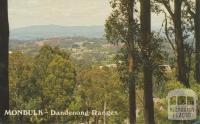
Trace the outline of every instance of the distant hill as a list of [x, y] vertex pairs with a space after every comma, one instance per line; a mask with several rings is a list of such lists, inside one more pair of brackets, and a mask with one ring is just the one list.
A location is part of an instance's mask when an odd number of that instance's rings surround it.
[[58, 37], [73, 37], [78, 36], [82, 37], [95, 38], [99, 38], [103, 37], [104, 33], [104, 27], [102, 26], [75, 26], [69, 27], [54, 25], [45, 25], [41, 26], [33, 26], [21, 28], [16, 29], [12, 30], [11, 29], [10, 35], [10, 39], [13, 40], [13, 39], [18, 40], [31, 40], [44, 39]]

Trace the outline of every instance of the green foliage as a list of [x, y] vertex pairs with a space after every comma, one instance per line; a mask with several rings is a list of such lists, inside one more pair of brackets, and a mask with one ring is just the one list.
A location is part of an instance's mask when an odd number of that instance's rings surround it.
[[[75, 71], [75, 67], [68, 53], [62, 51], [58, 48], [53, 48], [46, 45], [42, 47], [37, 55], [33, 57], [29, 57], [19, 52], [14, 53], [10, 54], [10, 64], [9, 68], [10, 72], [10, 91], [11, 97], [10, 103], [11, 109], [16, 110], [24, 109], [29, 110], [28, 109], [49, 111], [51, 109], [59, 111], [63, 111], [67, 110], [76, 111], [97, 110], [102, 111], [104, 110], [109, 111], [117, 111], [119, 115], [113, 116], [106, 116], [107, 123], [122, 123], [127, 118], [128, 110], [127, 111], [128, 104], [127, 97], [125, 91], [119, 78], [119, 74], [116, 70], [116, 68], [110, 68], [104, 67], [103, 69], [99, 69], [99, 65], [94, 68], [78, 69], [79, 71]], [[90, 121], [95, 121], [95, 116], [86, 117], [84, 116], [50, 116], [46, 114], [42, 116], [12, 116], [10, 120], [14, 123], [21, 120], [28, 123], [39, 123], [58, 122], [62, 122], [67, 121], [71, 123], [75, 123]], [[99, 116], [98, 120], [103, 121], [103, 116]]]
[[184, 85], [182, 84], [178, 81], [171, 80], [167, 82], [165, 86], [165, 89], [166, 93], [167, 93], [172, 90], [180, 88], [184, 88]]
[[[119, 115], [111, 117], [107, 116], [107, 118], [110, 122], [111, 120], [115, 121], [113, 122], [118, 121], [122, 122], [126, 117], [127, 111], [127, 100], [122, 88], [121, 89], [121, 84], [119, 79], [118, 74], [115, 69], [103, 68], [105, 69], [97, 69], [93, 68], [95, 69], [83, 70], [83, 71], [79, 73], [78, 77], [79, 87], [77, 91], [77, 93], [80, 97], [82, 102], [82, 104], [81, 108], [85, 110], [97, 110], [102, 111], [100, 110], [113, 111], [118, 111]], [[99, 119], [102, 120], [102, 116], [100, 116]]]
[[[54, 48], [47, 46], [42, 47], [37, 56], [33, 58], [25, 56], [21, 53], [12, 53], [10, 56], [10, 87], [11, 101], [10, 103], [11, 109], [19, 110], [20, 109], [24, 109], [31, 110], [29, 109], [40, 110], [51, 110], [49, 109], [58, 110], [65, 110], [70, 104], [73, 98], [73, 95], [76, 83], [75, 76], [76, 76], [74, 66], [71, 61], [68, 53], [63, 52], [57, 48]], [[55, 117], [43, 116], [45, 117], [37, 117], [33, 116], [29, 117], [28, 116], [20, 117], [20, 119], [28, 120], [26, 122], [32, 122], [36, 123], [49, 121], [53, 119], [54, 121]], [[60, 118], [61, 121], [64, 121], [66, 119]], [[17, 118], [14, 119], [18, 120]]]

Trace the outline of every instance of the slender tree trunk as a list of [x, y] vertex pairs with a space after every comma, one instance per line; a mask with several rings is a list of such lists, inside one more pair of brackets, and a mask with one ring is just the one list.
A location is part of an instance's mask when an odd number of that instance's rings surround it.
[[135, 81], [134, 66], [134, 60], [133, 56], [129, 54], [128, 62], [129, 64], [129, 105], [130, 113], [129, 111], [130, 117], [130, 124], [136, 124], [136, 94]]
[[130, 76], [129, 90], [129, 105], [130, 113], [129, 111], [130, 117], [130, 124], [136, 124], [136, 108], [135, 93], [135, 80], [133, 76], [135, 75], [133, 74], [134, 75], [130, 74], [131, 78]]
[[148, 62], [144, 65], [144, 106], [145, 104], [144, 108], [145, 106], [144, 110], [145, 124], [152, 124], [156, 123], [154, 121], [154, 109], [153, 96], [153, 92], [152, 88], [153, 90], [152, 81], [152, 73], [153, 71], [149, 62], [149, 65]]
[[133, 18], [134, 12], [134, 5], [135, 0], [128, 0], [128, 4], [127, 2], [128, 8], [128, 36], [127, 40], [128, 38], [128, 43], [127, 47], [128, 51], [128, 64], [129, 80], [129, 108], [130, 124], [136, 124], [136, 95], [135, 82], [134, 67], [135, 69], [134, 65], [135, 67], [134, 58], [134, 31], [135, 33], [134, 24], [134, 16]]
[[0, 0], [0, 121], [8, 119], [7, 118], [7, 116], [4, 116], [4, 112], [9, 109], [9, 94], [8, 77], [8, 55], [9, 33], [8, 16], [8, 9], [7, 0]]
[[99, 116], [95, 116], [95, 124], [99, 124]]
[[196, 72], [195, 77], [197, 82], [200, 83], [200, 0], [196, 0], [196, 9], [195, 20], [194, 18], [195, 22], [195, 31], [196, 45]]
[[[106, 112], [107, 108], [107, 103], [108, 102], [104, 101], [104, 112]], [[103, 124], [107, 124], [106, 121], [107, 121], [106, 118], [107, 120], [105, 113], [103, 119]]]
[[185, 60], [184, 47], [183, 38], [183, 34], [181, 26], [182, 25], [181, 16], [181, 10], [182, 0], [174, 0], [174, 17], [173, 17], [175, 32], [175, 41], [177, 45], [176, 44], [177, 48], [177, 76], [179, 81], [183, 83], [186, 87], [189, 87], [189, 82], [186, 75], [187, 75], [187, 70]]
[[153, 96], [153, 92], [152, 75], [153, 71], [151, 62], [149, 56], [150, 58], [150, 52], [148, 49], [148, 48], [151, 43], [151, 17], [150, 4], [150, 0], [140, 0], [141, 2], [141, 12], [140, 16], [141, 26], [141, 35], [142, 47], [142, 52], [144, 59], [143, 73], [144, 75], [144, 114], [145, 124], [155, 124], [154, 117], [154, 109]]

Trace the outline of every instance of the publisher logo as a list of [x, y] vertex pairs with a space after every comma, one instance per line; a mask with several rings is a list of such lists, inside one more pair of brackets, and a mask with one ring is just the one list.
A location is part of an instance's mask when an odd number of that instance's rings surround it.
[[168, 119], [171, 120], [192, 120], [196, 119], [196, 108], [197, 100], [198, 98], [196, 94], [193, 90], [187, 89], [176, 89], [169, 92], [167, 97], [168, 101]]

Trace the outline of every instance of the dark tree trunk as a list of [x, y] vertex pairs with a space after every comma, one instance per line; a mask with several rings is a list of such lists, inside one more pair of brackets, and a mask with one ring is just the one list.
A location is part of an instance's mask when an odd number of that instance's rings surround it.
[[196, 7], [195, 22], [195, 31], [196, 45], [196, 70], [195, 70], [196, 72], [195, 77], [197, 82], [200, 83], [200, 0], [196, 0]]
[[7, 0], [0, 0], [0, 122], [3, 121], [7, 120], [7, 116], [4, 116], [4, 112], [9, 109], [9, 92], [8, 75], [8, 56], [9, 32], [8, 15], [8, 5]]
[[182, 25], [181, 16], [181, 10], [182, 0], [174, 0], [174, 17], [173, 17], [175, 32], [175, 40], [177, 48], [177, 76], [179, 81], [183, 83], [186, 87], [189, 87], [189, 82], [187, 78], [187, 70], [185, 60], [184, 47], [183, 38], [183, 34], [181, 26]]
[[133, 18], [134, 12], [134, 5], [135, 0], [128, 0], [127, 6], [128, 6], [127, 10], [128, 10], [128, 41], [127, 47], [128, 51], [128, 63], [129, 79], [129, 108], [130, 124], [136, 124], [136, 92], [135, 85], [134, 68], [135, 65], [134, 60], [134, 31], [135, 33], [134, 24], [134, 16]]
[[144, 108], [145, 106], [144, 110], [145, 124], [152, 124], [156, 123], [154, 121], [154, 110], [153, 95], [152, 77], [152, 73], [153, 71], [149, 62], [149, 65], [148, 62], [144, 65]]
[[129, 85], [129, 106], [130, 112], [129, 110], [130, 118], [130, 124], [136, 124], [136, 94], [135, 81], [134, 66], [134, 56], [133, 58], [132, 54], [129, 54], [128, 62], [129, 64], [129, 83], [128, 81]]
[[155, 124], [154, 117], [154, 109], [153, 96], [153, 92], [152, 75], [153, 71], [152, 66], [152, 64], [149, 57], [150, 57], [150, 52], [148, 48], [151, 43], [151, 15], [150, 4], [150, 0], [141, 0], [141, 12], [140, 16], [141, 26], [141, 34], [142, 48], [142, 52], [144, 59], [143, 73], [144, 75], [144, 114], [145, 124]]

